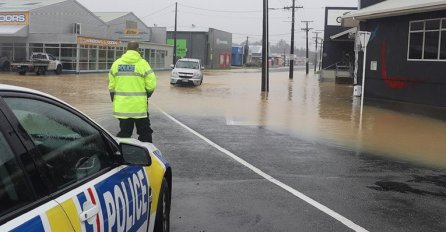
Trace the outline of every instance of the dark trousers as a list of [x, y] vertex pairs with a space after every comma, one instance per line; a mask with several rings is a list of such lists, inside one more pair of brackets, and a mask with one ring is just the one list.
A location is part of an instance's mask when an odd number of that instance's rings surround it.
[[152, 143], [152, 135], [153, 131], [151, 128], [150, 120], [147, 116], [147, 118], [137, 118], [119, 119], [120, 125], [120, 131], [117, 135], [117, 137], [126, 138], [130, 138], [133, 132], [134, 126], [135, 124], [136, 126], [137, 134], [139, 135], [138, 140], [142, 141], [143, 142], [148, 142]]

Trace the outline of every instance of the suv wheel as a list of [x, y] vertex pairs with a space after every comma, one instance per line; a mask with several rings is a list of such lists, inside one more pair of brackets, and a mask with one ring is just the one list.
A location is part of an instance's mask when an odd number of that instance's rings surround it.
[[55, 73], [59, 75], [60, 74], [62, 73], [62, 65], [58, 65], [55, 71]]

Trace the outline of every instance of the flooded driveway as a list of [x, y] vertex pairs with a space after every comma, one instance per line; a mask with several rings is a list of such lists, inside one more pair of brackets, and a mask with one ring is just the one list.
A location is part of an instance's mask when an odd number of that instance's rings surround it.
[[[288, 72], [270, 72], [270, 92], [267, 94], [260, 91], [261, 74], [256, 70], [238, 70], [226, 71], [206, 71], [202, 87], [169, 85], [169, 72], [156, 72], [159, 86], [151, 100], [153, 110], [159, 107], [167, 112], [201, 116], [225, 116], [227, 125], [263, 126], [273, 130], [285, 132], [303, 139], [327, 143], [349, 150], [376, 154], [418, 163], [424, 165], [446, 168], [446, 122], [426, 117], [394, 111], [366, 105], [363, 112], [362, 128], [360, 128], [360, 116], [359, 99], [352, 99], [353, 86], [336, 84], [329, 80], [320, 81], [317, 75], [306, 75], [302, 72], [296, 72], [293, 80], [288, 80]], [[111, 105], [107, 88], [107, 74], [85, 74], [79, 75], [45, 76], [6, 74], [0, 75], [0, 83], [17, 85], [37, 89], [54, 95], [82, 110], [96, 120], [100, 121], [110, 117]]]

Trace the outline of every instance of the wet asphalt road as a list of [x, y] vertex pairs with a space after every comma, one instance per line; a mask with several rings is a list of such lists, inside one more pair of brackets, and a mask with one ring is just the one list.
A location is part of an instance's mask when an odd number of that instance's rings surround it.
[[[159, 87], [151, 102], [150, 110], [155, 144], [171, 162], [174, 177], [171, 219], [171, 231], [351, 231], [348, 225], [370, 231], [446, 231], [446, 150], [443, 143], [446, 130], [446, 123], [412, 115], [406, 115], [371, 107], [365, 108], [365, 129], [357, 130], [357, 109], [352, 105], [350, 88], [321, 82], [315, 77], [306, 77], [298, 71], [293, 82], [288, 81], [285, 74], [275, 73], [271, 75], [271, 93], [267, 96], [259, 94], [260, 82], [256, 82], [259, 72], [228, 71], [206, 73], [204, 85], [197, 87], [169, 86], [167, 73], [158, 73]], [[117, 121], [110, 116], [110, 106], [104, 74], [75, 76], [71, 75], [38, 77], [32, 76], [0, 75], [0, 82], [34, 88], [48, 92], [79, 108], [113, 133], [117, 133]], [[211, 141], [260, 170], [256, 173], [169, 118], [162, 111], [166, 113]], [[294, 195], [257, 173], [268, 174], [284, 185], [307, 196], [317, 203], [309, 203]], [[318, 203], [328, 208], [317, 209]], [[420, 144], [424, 144], [424, 150], [419, 150]], [[394, 143], [386, 142], [390, 138]]]
[[[445, 215], [446, 209], [445, 172], [417, 167], [406, 163], [384, 159], [373, 155], [353, 152], [322, 144], [309, 142], [281, 133], [277, 133], [264, 128], [252, 126], [247, 127], [227, 126], [223, 118], [193, 117], [173, 115], [184, 123], [209, 139], [282, 182], [299, 191], [370, 231], [445, 231], [446, 226]], [[157, 145], [170, 158], [175, 174], [172, 219], [173, 231], [350, 231], [347, 227], [326, 214], [257, 175], [188, 132], [174, 124], [161, 115], [155, 114], [152, 120], [158, 122], [155, 128]]]

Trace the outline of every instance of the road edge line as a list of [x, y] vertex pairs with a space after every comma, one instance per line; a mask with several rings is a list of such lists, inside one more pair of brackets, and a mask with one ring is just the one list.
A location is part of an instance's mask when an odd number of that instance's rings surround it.
[[267, 180], [285, 190], [295, 196], [306, 202], [316, 208], [340, 222], [355, 231], [364, 232], [369, 232], [367, 230], [348, 219], [336, 212], [316, 201], [295, 189], [289, 186], [278, 180], [256, 167], [229, 151], [215, 143], [210, 140], [184, 124], [167, 113], [159, 107], [155, 105], [156, 108], [167, 117], [190, 132], [206, 142], [215, 148], [238, 162], [262, 177]]

